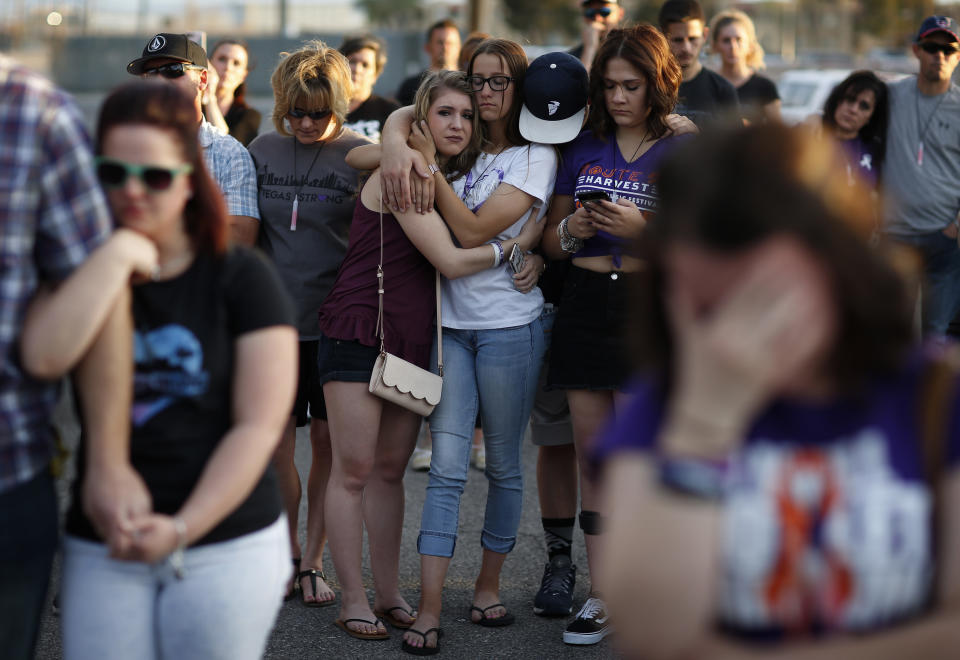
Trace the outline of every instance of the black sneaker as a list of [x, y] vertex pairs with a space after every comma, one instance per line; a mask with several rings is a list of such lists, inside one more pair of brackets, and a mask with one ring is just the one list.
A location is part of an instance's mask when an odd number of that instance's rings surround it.
[[600, 642], [609, 632], [609, 624], [604, 602], [598, 598], [590, 597], [583, 606], [574, 620], [567, 627], [563, 635], [563, 640], [566, 644], [585, 645], [591, 645]]
[[573, 594], [576, 576], [576, 566], [572, 564], [569, 556], [563, 555], [556, 555], [546, 564], [540, 588], [535, 598], [533, 611], [537, 615], [548, 617], [568, 616], [572, 611], [573, 603]]

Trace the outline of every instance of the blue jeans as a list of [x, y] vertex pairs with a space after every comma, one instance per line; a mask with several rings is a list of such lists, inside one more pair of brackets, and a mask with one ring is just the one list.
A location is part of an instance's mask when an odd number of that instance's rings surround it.
[[[521, 446], [536, 390], [545, 345], [541, 321], [537, 319], [525, 326], [487, 330], [443, 329], [444, 379], [441, 401], [430, 417], [433, 446], [430, 471], [418, 541], [418, 552], [430, 556], [452, 557], [457, 538], [460, 499], [467, 479], [474, 423], [479, 407], [486, 448], [486, 475], [489, 482], [481, 543], [484, 548], [499, 553], [508, 553], [515, 546], [522, 506], [522, 487]], [[436, 365], [436, 349], [431, 361]]]
[[950, 323], [960, 310], [960, 251], [956, 239], [947, 237], [939, 231], [922, 235], [908, 236], [891, 235], [892, 239], [913, 248], [919, 252], [922, 260], [924, 281], [921, 304], [923, 313], [922, 328], [923, 335], [946, 335]]

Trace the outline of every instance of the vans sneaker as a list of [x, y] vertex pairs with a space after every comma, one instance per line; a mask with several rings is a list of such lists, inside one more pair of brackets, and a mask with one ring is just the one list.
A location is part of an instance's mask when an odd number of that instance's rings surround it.
[[600, 642], [609, 632], [609, 621], [604, 602], [598, 598], [589, 597], [575, 618], [567, 627], [563, 635], [563, 641], [568, 644], [581, 645], [591, 645]]

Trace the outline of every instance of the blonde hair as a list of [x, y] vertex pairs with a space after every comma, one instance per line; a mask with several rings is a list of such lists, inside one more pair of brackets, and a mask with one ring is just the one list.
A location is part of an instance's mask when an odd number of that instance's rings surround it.
[[413, 106], [416, 121], [426, 120], [431, 106], [441, 91], [446, 89], [462, 93], [470, 99], [473, 112], [471, 137], [464, 149], [458, 154], [446, 159], [442, 169], [448, 181], [458, 178], [470, 171], [481, 149], [482, 139], [479, 114], [476, 108], [476, 100], [472, 88], [467, 81], [466, 75], [460, 71], [442, 70], [429, 73], [422, 82], [416, 93]]
[[280, 53], [281, 59], [270, 79], [274, 95], [273, 123], [278, 133], [289, 136], [283, 120], [300, 99], [312, 108], [330, 108], [338, 133], [348, 113], [349, 102], [354, 93], [348, 61], [341, 53], [318, 40], [311, 40], [297, 51]]
[[751, 68], [757, 70], [765, 68], [764, 57], [764, 51], [757, 38], [754, 24], [751, 18], [744, 12], [730, 9], [720, 12], [711, 19], [709, 29], [711, 37], [711, 52], [717, 52], [716, 46], [720, 31], [724, 28], [735, 23], [743, 28], [747, 36], [747, 42], [746, 65]]

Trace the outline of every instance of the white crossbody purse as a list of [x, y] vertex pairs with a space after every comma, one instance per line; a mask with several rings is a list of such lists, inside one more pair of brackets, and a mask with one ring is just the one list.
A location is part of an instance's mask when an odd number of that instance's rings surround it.
[[385, 351], [384, 342], [384, 310], [383, 303], [384, 293], [383, 248], [382, 193], [381, 189], [379, 214], [380, 220], [380, 258], [377, 271], [378, 289], [378, 309], [377, 330], [380, 341], [380, 353], [375, 363], [369, 384], [369, 391], [376, 396], [423, 416], [428, 416], [440, 401], [442, 390], [443, 361], [442, 354], [441, 294], [439, 271], [435, 277], [436, 301], [436, 317], [439, 375], [424, 369]]

